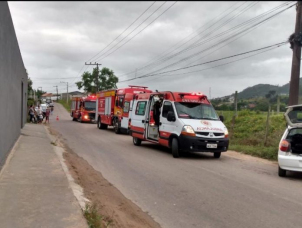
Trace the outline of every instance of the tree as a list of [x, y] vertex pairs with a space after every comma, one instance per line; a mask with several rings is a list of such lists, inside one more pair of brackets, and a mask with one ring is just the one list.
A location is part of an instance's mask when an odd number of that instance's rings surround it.
[[96, 93], [97, 89], [96, 89], [98, 84], [98, 90], [100, 91], [104, 90], [117, 88], [116, 85], [118, 83], [118, 79], [115, 75], [113, 71], [108, 68], [104, 67], [103, 69], [98, 72], [97, 68], [93, 68], [93, 69], [92, 73], [88, 72], [87, 71], [82, 74], [82, 80], [77, 82], [76, 83], [76, 84], [78, 88], [79, 89], [83, 88], [85, 92]]
[[32, 87], [33, 83], [31, 79], [30, 78], [29, 76], [28, 81], [28, 95], [31, 90], [32, 92]]

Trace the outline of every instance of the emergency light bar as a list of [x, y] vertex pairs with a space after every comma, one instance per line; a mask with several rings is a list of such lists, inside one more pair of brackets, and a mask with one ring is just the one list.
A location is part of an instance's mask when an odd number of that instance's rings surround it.
[[197, 96], [201, 99], [206, 97], [207, 96], [199, 92], [196, 93], [194, 92], [192, 93], [179, 93], [179, 95], [182, 99], [184, 96]]
[[128, 85], [130, 88], [141, 88], [145, 89], [149, 87], [142, 86]]

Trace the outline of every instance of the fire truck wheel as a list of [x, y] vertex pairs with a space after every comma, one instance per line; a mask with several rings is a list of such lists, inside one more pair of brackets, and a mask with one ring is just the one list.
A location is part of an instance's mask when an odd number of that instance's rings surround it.
[[174, 139], [173, 137], [171, 147], [172, 150], [172, 154], [174, 158], [179, 158], [180, 153], [179, 150], [179, 146], [178, 141], [175, 137]]
[[117, 120], [115, 120], [114, 123], [114, 130], [116, 134], [119, 134], [120, 132], [119, 124]]
[[134, 137], [133, 138], [133, 144], [137, 146], [140, 146], [142, 141], [141, 140], [141, 139]]
[[214, 154], [214, 158], [220, 158], [221, 154], [221, 152], [215, 152]]

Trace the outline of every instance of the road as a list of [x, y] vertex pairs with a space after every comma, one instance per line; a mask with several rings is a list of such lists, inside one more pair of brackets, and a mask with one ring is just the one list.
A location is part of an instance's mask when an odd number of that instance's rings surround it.
[[[69, 114], [61, 105], [55, 104], [54, 113], [51, 117], [51, 126], [60, 133], [71, 149], [86, 160], [110, 182], [122, 192], [125, 196], [151, 215], [162, 227], [168, 228], [201, 227], [213, 227], [218, 228], [223, 227], [240, 228], [259, 227], [278, 228], [302, 227], [302, 175], [294, 174], [287, 178], [278, 177], [276, 164], [234, 153], [223, 153], [220, 159], [215, 159], [209, 154], [191, 153], [179, 159], [174, 159], [168, 150], [159, 146], [143, 142], [141, 147], [134, 146], [131, 137], [127, 135], [117, 135], [111, 130], [99, 130], [95, 124], [82, 124], [78, 122], [73, 122]], [[58, 114], [59, 121], [54, 120]]]

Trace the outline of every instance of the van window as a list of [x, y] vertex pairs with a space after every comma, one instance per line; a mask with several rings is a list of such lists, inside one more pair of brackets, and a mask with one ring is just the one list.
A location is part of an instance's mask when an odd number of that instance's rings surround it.
[[124, 104], [124, 108], [123, 111], [124, 113], [128, 113], [129, 112], [130, 104], [130, 103], [126, 101]]
[[166, 102], [168, 101], [164, 102], [162, 114], [162, 118], [163, 117], [167, 118], [168, 112], [171, 111], [174, 113], [174, 110], [171, 102]]
[[145, 111], [146, 105], [147, 102], [145, 101], [141, 101], [137, 103], [136, 111], [135, 114], [138, 115], [145, 115]]

